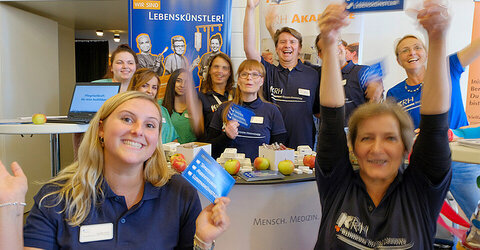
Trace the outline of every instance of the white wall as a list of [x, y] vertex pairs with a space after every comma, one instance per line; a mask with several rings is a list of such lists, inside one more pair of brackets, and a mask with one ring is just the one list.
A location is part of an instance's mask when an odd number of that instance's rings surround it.
[[[58, 49], [58, 28], [57, 23], [48, 19], [34, 15], [0, 3], [0, 118], [15, 118], [19, 116], [30, 116], [35, 113], [59, 114], [59, 72]], [[0, 159], [5, 165], [17, 160], [21, 165], [29, 178], [29, 191], [27, 195], [28, 208], [32, 205], [31, 198], [33, 194], [37, 192], [39, 185], [32, 184], [34, 181], [45, 180], [50, 176], [50, 168], [49, 135], [24, 136], [0, 135]]]

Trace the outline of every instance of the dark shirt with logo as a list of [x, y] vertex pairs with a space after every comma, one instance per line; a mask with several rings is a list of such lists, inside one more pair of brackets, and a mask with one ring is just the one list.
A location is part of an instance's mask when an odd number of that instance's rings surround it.
[[294, 148], [300, 145], [308, 145], [313, 149], [315, 130], [313, 119], [313, 114], [319, 113], [319, 77], [317, 71], [298, 60], [298, 64], [291, 70], [284, 68], [280, 65], [276, 66], [267, 62], [262, 58], [262, 64], [265, 66], [266, 72], [263, 88], [263, 95], [267, 101], [277, 104], [280, 108], [285, 124], [287, 131], [287, 146]]
[[399, 172], [395, 179], [390, 185], [379, 205], [375, 206], [366, 189], [365, 184], [359, 175], [358, 171], [354, 171], [350, 162], [346, 138], [343, 128], [344, 108], [331, 108], [321, 107], [322, 121], [320, 132], [316, 166], [316, 177], [322, 208], [322, 220], [315, 249], [433, 249], [434, 237], [436, 229], [436, 221], [442, 206], [445, 195], [449, 188], [452, 174], [450, 152], [447, 135], [448, 127], [448, 113], [437, 115], [422, 115], [421, 131], [415, 143], [410, 159], [410, 163], [403, 173]]

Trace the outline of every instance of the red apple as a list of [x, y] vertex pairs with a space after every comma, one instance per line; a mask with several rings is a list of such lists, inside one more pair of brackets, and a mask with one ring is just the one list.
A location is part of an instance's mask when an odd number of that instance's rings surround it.
[[278, 167], [279, 172], [285, 175], [290, 175], [294, 170], [294, 163], [290, 160], [284, 160], [279, 162]]
[[270, 164], [268, 159], [261, 157], [256, 157], [254, 161], [254, 167], [258, 170], [264, 170], [268, 169], [268, 168]]
[[34, 114], [32, 117], [32, 122], [35, 124], [44, 124], [47, 120], [45, 115], [43, 114]]
[[311, 155], [305, 155], [303, 159], [303, 163], [304, 165], [309, 167], [313, 169], [315, 165], [315, 156]]
[[174, 168], [176, 171], [181, 173], [182, 172], [186, 169], [187, 165], [186, 161], [185, 160], [180, 158], [181, 157], [178, 157], [172, 160], [174, 161], [171, 162], [172, 168]]
[[185, 160], [185, 159], [184, 155], [180, 153], [177, 153], [173, 155], [170, 157], [170, 161], [171, 163], [174, 159], [179, 158]]
[[225, 170], [232, 175], [237, 174], [240, 168], [240, 162], [238, 160], [234, 159], [229, 159], [231, 160], [227, 160], [224, 165]]

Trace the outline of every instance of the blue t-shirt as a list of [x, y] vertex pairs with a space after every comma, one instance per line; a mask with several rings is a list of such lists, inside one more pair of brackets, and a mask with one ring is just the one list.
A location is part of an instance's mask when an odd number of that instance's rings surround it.
[[113, 223], [113, 239], [83, 243], [79, 242], [80, 227], [73, 227], [67, 224], [65, 213], [60, 213], [65, 203], [52, 207], [46, 206], [53, 204], [56, 196], [51, 196], [43, 201], [40, 207], [39, 200], [46, 194], [59, 188], [53, 185], [44, 185], [34, 198], [35, 202], [27, 219], [24, 231], [24, 238], [25, 246], [43, 249], [150, 249], [154, 248], [161, 249], [192, 249], [195, 230], [195, 222], [201, 210], [201, 206], [196, 189], [189, 184], [180, 175], [174, 175], [163, 187], [155, 187], [146, 181], [143, 196], [140, 202], [128, 209], [125, 201], [125, 197], [116, 195], [104, 181], [103, 189], [106, 198], [93, 205], [88, 216], [82, 225], [91, 225], [105, 223]]
[[313, 148], [315, 129], [312, 115], [319, 113], [319, 77], [317, 71], [298, 60], [298, 64], [291, 70], [284, 68], [280, 65], [276, 66], [265, 61], [262, 56], [261, 61], [266, 70], [266, 75], [264, 80], [263, 91], [264, 96], [267, 101], [277, 104], [280, 108], [287, 132], [287, 147], [296, 148], [300, 145], [308, 145]]
[[[451, 105], [449, 113], [449, 125], [451, 129], [456, 129], [462, 126], [468, 125], [468, 121], [466, 115], [462, 99], [459, 80], [464, 70], [458, 58], [457, 53], [456, 53], [449, 56], [449, 65], [452, 88]], [[420, 102], [422, 86], [421, 85], [411, 86], [406, 84], [406, 80], [404, 80], [387, 91], [387, 97], [392, 97], [411, 115], [415, 128], [419, 128], [420, 118]]]
[[322, 107], [322, 125], [319, 137], [319, 143], [316, 160], [316, 178], [322, 209], [322, 217], [315, 249], [433, 249], [433, 241], [436, 230], [436, 221], [440, 212], [446, 194], [450, 186], [452, 172], [450, 166], [451, 161], [447, 135], [448, 125], [447, 113], [436, 115], [422, 116], [421, 130], [413, 148], [409, 165], [403, 173], [399, 172], [388, 188], [380, 203], [376, 207], [369, 194], [365, 184], [358, 171], [354, 171], [350, 162], [346, 138], [343, 128], [343, 108], [330, 108]]
[[[274, 104], [262, 102], [260, 98], [258, 98], [249, 105], [242, 105], [255, 113], [251, 120], [251, 124], [249, 128], [241, 126], [238, 127], [238, 136], [233, 140], [229, 140], [227, 147], [236, 148], [238, 153], [245, 153], [245, 157], [249, 158], [253, 161], [258, 155], [259, 146], [260, 146], [264, 143], [269, 144], [272, 135], [278, 135], [286, 132], [280, 111]], [[210, 127], [215, 129], [221, 131], [223, 127], [222, 115], [225, 108], [229, 102], [221, 105], [215, 113], [211, 123], [210, 122]]]

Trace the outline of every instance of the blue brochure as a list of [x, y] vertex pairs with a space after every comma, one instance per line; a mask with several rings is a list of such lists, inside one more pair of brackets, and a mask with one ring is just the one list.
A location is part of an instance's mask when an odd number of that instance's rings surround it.
[[384, 69], [383, 65], [383, 61], [380, 61], [376, 63], [371, 65], [370, 65], [363, 75], [361, 80], [362, 82], [364, 81], [366, 82], [371, 80], [382, 79], [384, 75], [383, 70]]
[[352, 12], [367, 12], [382, 11], [403, 10], [404, 6], [404, 0], [345, 0], [346, 4], [347, 2], [347, 8], [346, 6], [347, 11]]
[[227, 114], [227, 119], [229, 120], [233, 120], [237, 121], [240, 125], [246, 128], [249, 128], [251, 124], [251, 117], [255, 115], [256, 114], [252, 111], [248, 109], [235, 104], [232, 104]]
[[235, 183], [235, 179], [221, 166], [209, 155], [202, 149], [200, 151], [185, 170], [183, 171], [182, 176], [209, 200], [213, 203], [216, 198], [227, 196], [231, 189]]

